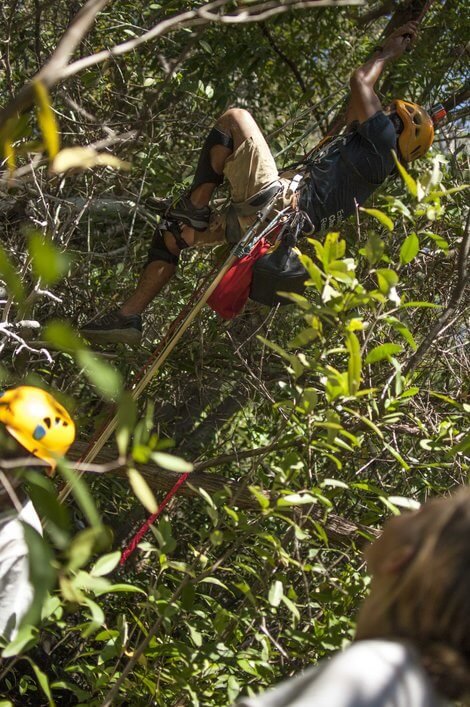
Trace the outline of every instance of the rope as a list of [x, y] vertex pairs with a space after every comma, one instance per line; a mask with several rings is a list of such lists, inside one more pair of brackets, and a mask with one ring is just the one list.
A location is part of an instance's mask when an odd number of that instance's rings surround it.
[[190, 475], [191, 472], [186, 472], [180, 476], [180, 477], [164, 498], [157, 511], [148, 517], [148, 518], [142, 525], [125, 548], [122, 553], [119, 565], [123, 566], [130, 556], [135, 550], [152, 525], [158, 518], [171, 499], [175, 496], [178, 490]]
[[[275, 194], [258, 213], [255, 221], [245, 234], [242, 240], [233, 247], [227, 259], [218, 269], [217, 273], [211, 282], [207, 284], [214, 270], [208, 276], [192, 295], [190, 300], [171, 324], [165, 336], [154, 352], [147, 360], [136, 376], [134, 384], [130, 392], [133, 399], [137, 400], [161, 367], [201, 310], [226, 273], [236, 261], [246, 253], [277, 224], [289, 207], [279, 212], [260, 233], [257, 232], [271, 210], [278, 194]], [[92, 439], [87, 450], [81, 458], [76, 468], [80, 478], [86, 471], [85, 465], [93, 461], [114, 432], [117, 426], [118, 417], [114, 408], [109, 417]], [[72, 487], [68, 482], [58, 497], [62, 503], [71, 493]]]

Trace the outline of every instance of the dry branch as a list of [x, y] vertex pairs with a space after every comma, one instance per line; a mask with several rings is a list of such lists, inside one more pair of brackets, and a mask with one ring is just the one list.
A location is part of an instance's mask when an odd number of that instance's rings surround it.
[[[190, 481], [180, 488], [179, 494], [189, 497], [199, 497], [198, 489], [201, 488], [211, 494], [225, 490], [231, 498], [233, 504], [247, 510], [259, 511], [260, 507], [258, 502], [250, 492], [243, 480], [230, 479], [210, 473], [204, 473], [197, 469], [219, 466], [226, 463], [229, 456], [232, 460], [263, 455], [275, 447], [273, 445], [231, 455], [225, 455], [208, 460], [195, 465], [195, 471], [191, 474]], [[330, 512], [325, 518], [325, 511], [322, 507], [309, 506], [308, 511], [309, 516], [322, 524], [330, 542], [334, 545], [341, 544], [350, 545], [352, 540], [361, 546], [367, 543], [367, 538], [379, 535], [376, 529], [361, 525]], [[139, 471], [153, 490], [165, 492], [169, 491], [178, 479], [180, 474], [159, 468], [155, 463], [135, 464]], [[115, 457], [114, 451], [108, 448], [100, 452], [96, 460], [97, 464], [110, 465]], [[86, 449], [86, 443], [76, 443], [71, 451], [70, 458], [77, 459]], [[123, 465], [117, 468], [113, 468], [113, 473], [122, 478], [127, 478], [127, 467]], [[274, 506], [278, 496], [264, 489], [262, 492]], [[297, 506], [293, 512], [298, 514], [299, 510]], [[283, 507], [282, 513], [290, 512]]]
[[34, 81], [40, 81], [49, 89], [68, 78], [91, 66], [97, 65], [115, 57], [131, 52], [143, 44], [165, 35], [172, 31], [190, 27], [198, 27], [212, 23], [231, 24], [243, 24], [263, 21], [273, 16], [295, 9], [313, 9], [317, 7], [364, 4], [362, 0], [290, 0], [262, 2], [254, 3], [245, 8], [240, 8], [234, 12], [225, 14], [221, 11], [228, 4], [228, 0], [217, 0], [197, 9], [178, 14], [162, 21], [140, 36], [78, 60], [69, 64], [71, 56], [91, 27], [98, 13], [105, 7], [109, 0], [89, 0], [72, 21], [49, 60], [33, 78], [5, 107], [0, 113], [0, 127], [4, 126], [7, 121], [29, 108], [34, 103]]

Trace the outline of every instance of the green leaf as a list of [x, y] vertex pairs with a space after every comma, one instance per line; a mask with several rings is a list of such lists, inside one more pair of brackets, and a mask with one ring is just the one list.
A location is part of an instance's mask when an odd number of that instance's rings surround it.
[[115, 435], [120, 456], [125, 456], [129, 442], [130, 437], [135, 425], [137, 417], [137, 413], [136, 402], [129, 393], [124, 391], [120, 399], [117, 414], [117, 429]]
[[52, 320], [46, 324], [44, 331], [44, 339], [63, 351], [76, 351], [86, 346], [85, 342], [78, 336], [71, 326], [64, 322], [59, 320]]
[[248, 486], [249, 490], [251, 494], [255, 497], [259, 504], [262, 509], [267, 509], [270, 505], [269, 499], [261, 490], [254, 486]]
[[398, 276], [394, 270], [386, 268], [381, 268], [376, 271], [377, 275], [378, 283], [380, 291], [384, 294], [388, 294], [391, 288], [397, 284], [399, 280]]
[[470, 434], [468, 434], [455, 445], [448, 451], [448, 455], [453, 456], [461, 453], [464, 454], [468, 454], [470, 451]]
[[296, 348], [304, 346], [310, 343], [319, 337], [319, 331], [311, 327], [307, 327], [299, 332], [293, 340], [289, 344], [289, 348]]
[[303, 266], [305, 267], [309, 274], [310, 279], [318, 292], [322, 292], [323, 284], [322, 272], [309, 256], [304, 254], [300, 254], [299, 258]]
[[364, 255], [372, 266], [373, 265], [380, 261], [384, 253], [385, 247], [384, 241], [374, 232], [369, 233], [367, 242], [364, 249], [361, 249], [360, 253]]
[[152, 491], [143, 476], [134, 468], [129, 468], [127, 473], [128, 475], [129, 481], [135, 495], [146, 509], [152, 514], [156, 513], [158, 509], [158, 505]]
[[105, 616], [103, 611], [98, 604], [88, 597], [84, 598], [84, 604], [87, 605], [90, 610], [91, 614], [92, 621], [99, 626], [104, 625], [105, 621]]
[[394, 224], [392, 220], [386, 214], [381, 211], [377, 209], [369, 208], [371, 209], [360, 207], [360, 210], [375, 218], [385, 227], [391, 232], [392, 232], [394, 228]]
[[162, 452], [153, 452], [150, 457], [161, 467], [170, 471], [181, 473], [189, 473], [193, 471], [193, 465], [180, 457]]
[[67, 553], [69, 560], [68, 566], [70, 570], [75, 571], [86, 564], [94, 552], [97, 552], [103, 549], [109, 544], [110, 536], [104, 527], [97, 527], [87, 528], [77, 533], [68, 549]]
[[33, 86], [36, 103], [38, 108], [37, 113], [39, 126], [51, 161], [59, 151], [60, 147], [60, 135], [55, 115], [51, 107], [48, 92], [44, 84], [40, 81], [34, 81]]
[[352, 396], [359, 390], [361, 381], [361, 372], [362, 366], [360, 344], [356, 335], [352, 332], [348, 331], [346, 334], [346, 347], [349, 353], [348, 368], [348, 378], [349, 392]]
[[398, 451], [394, 449], [391, 445], [385, 442], [384, 441], [384, 446], [389, 450], [393, 457], [397, 460], [404, 470], [409, 471], [411, 467], [409, 465], [404, 459]]
[[29, 233], [28, 242], [28, 250], [32, 260], [32, 268], [36, 278], [41, 280], [47, 286], [52, 285], [62, 278], [67, 273], [70, 262], [70, 256], [64, 253], [60, 252], [49, 238], [44, 236], [39, 231], [33, 231]]
[[104, 555], [98, 559], [98, 560], [94, 565], [90, 573], [93, 577], [100, 577], [108, 574], [113, 571], [120, 561], [121, 555], [121, 551], [116, 551], [111, 553]]
[[436, 309], [441, 307], [443, 306], [438, 304], [422, 301], [411, 301], [400, 305], [402, 309], [403, 308], [432, 308]]
[[147, 593], [140, 588], [130, 584], [118, 583], [94, 592], [95, 596], [101, 596], [105, 594], [120, 593], [139, 593], [144, 595]]
[[421, 504], [417, 501], [415, 499], [407, 498], [400, 496], [389, 496], [387, 500], [395, 506], [404, 508], [408, 510], [417, 510], [420, 508]]
[[396, 291], [396, 286], [399, 280], [398, 276], [394, 270], [386, 268], [381, 268], [376, 270], [379, 290], [393, 302], [398, 305], [400, 301]]
[[306, 493], [301, 494], [299, 493], [292, 493], [280, 497], [277, 501], [276, 504], [279, 508], [305, 504], [310, 503], [316, 503], [317, 499], [310, 494]]
[[67, 482], [79, 506], [91, 525], [97, 527], [101, 526], [101, 519], [90, 492], [87, 485], [78, 473], [70, 467], [66, 460], [60, 459], [57, 465], [58, 470], [63, 476]]
[[47, 698], [49, 707], [55, 707], [55, 704], [49, 684], [47, 675], [27, 656], [23, 656], [23, 659], [27, 660], [31, 666], [35, 674], [37, 680], [40, 686]]
[[393, 158], [399, 173], [404, 181], [407, 189], [412, 196], [417, 197], [418, 195], [418, 186], [415, 180], [411, 176], [400, 162], [397, 157], [396, 153], [392, 150]]
[[198, 649], [202, 646], [203, 640], [202, 634], [189, 624], [188, 623], [188, 628], [191, 640]]
[[372, 364], [380, 361], [384, 359], [390, 360], [390, 357], [395, 355], [401, 352], [403, 348], [400, 344], [389, 343], [378, 346], [372, 349], [368, 354], [365, 360], [365, 364]]
[[297, 620], [298, 621], [300, 621], [300, 613], [297, 607], [293, 601], [287, 596], [283, 595], [281, 599], [282, 601], [292, 614]]
[[457, 187], [454, 187], [447, 190], [447, 189], [440, 191], [431, 192], [430, 197], [441, 197], [466, 190], [470, 187], [470, 185], [466, 184], [464, 184]]
[[275, 580], [271, 585], [268, 596], [268, 600], [271, 606], [276, 607], [280, 605], [284, 592], [283, 587], [283, 583], [279, 580]]
[[67, 546], [70, 538], [70, 520], [67, 507], [58, 501], [56, 488], [49, 478], [43, 475], [33, 471], [29, 471], [25, 475], [27, 482], [28, 495], [30, 496], [39, 515], [44, 519], [45, 530], [57, 547], [62, 550]]
[[405, 238], [400, 249], [400, 264], [405, 265], [412, 261], [415, 258], [419, 251], [420, 246], [418, 236], [414, 232]]
[[122, 378], [119, 372], [115, 368], [87, 350], [81, 349], [76, 352], [77, 361], [82, 368], [89, 379], [105, 399], [113, 401], [118, 398], [123, 388]]
[[23, 653], [37, 643], [39, 639], [39, 633], [38, 629], [30, 625], [23, 625], [19, 630], [16, 636], [3, 650], [1, 654], [3, 658], [10, 658], [19, 654]]
[[43, 603], [48, 593], [52, 588], [56, 581], [56, 571], [53, 564], [54, 560], [54, 555], [49, 545], [36, 529], [27, 523], [22, 523], [24, 537], [28, 548], [29, 580], [33, 588], [33, 599], [29, 609], [22, 620], [21, 625], [34, 624], [38, 622], [41, 616]]
[[119, 170], [127, 171], [131, 169], [131, 163], [121, 160], [116, 156], [106, 152], [99, 153], [93, 148], [89, 146], [78, 146], [63, 149], [56, 155], [51, 164], [51, 172], [55, 174], [61, 174], [73, 169], [90, 169], [94, 167], [104, 166]]

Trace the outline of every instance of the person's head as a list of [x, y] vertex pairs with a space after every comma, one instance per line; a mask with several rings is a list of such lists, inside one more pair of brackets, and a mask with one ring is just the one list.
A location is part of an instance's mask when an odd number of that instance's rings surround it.
[[380, 538], [369, 547], [365, 554], [372, 577], [371, 590], [360, 611], [357, 625], [356, 640], [371, 638], [407, 639], [418, 650], [424, 667], [439, 692], [451, 698], [461, 697], [470, 692], [470, 488], [464, 488], [450, 498], [429, 501], [417, 512], [403, 514], [388, 521]]
[[417, 104], [399, 99], [395, 99], [390, 105], [386, 111], [395, 127], [398, 137], [397, 144], [399, 155], [404, 162], [411, 162], [427, 153], [433, 142], [434, 138], [434, 127], [432, 118], [424, 109]]

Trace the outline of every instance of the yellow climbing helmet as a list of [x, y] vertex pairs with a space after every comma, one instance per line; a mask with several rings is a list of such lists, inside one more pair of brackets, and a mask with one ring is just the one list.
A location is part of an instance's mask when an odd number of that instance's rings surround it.
[[394, 103], [396, 111], [403, 124], [403, 129], [398, 138], [398, 145], [400, 153], [404, 160], [410, 162], [424, 155], [433, 143], [434, 135], [434, 131], [433, 122], [430, 115], [421, 107], [417, 104], [399, 99], [395, 99]]
[[0, 392], [0, 422], [4, 423], [9, 432], [24, 448], [37, 457], [48, 462], [54, 469], [56, 464], [55, 458], [65, 455], [75, 438], [75, 425], [67, 411], [55, 399], [51, 394], [39, 388], [30, 386], [22, 386]]

